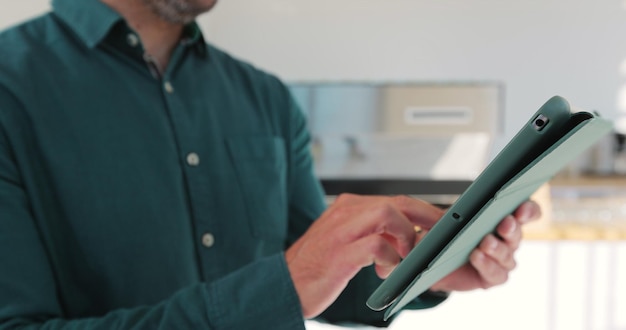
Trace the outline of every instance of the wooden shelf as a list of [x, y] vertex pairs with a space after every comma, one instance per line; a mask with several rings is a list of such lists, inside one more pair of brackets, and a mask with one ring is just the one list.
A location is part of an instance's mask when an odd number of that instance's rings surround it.
[[[540, 220], [524, 227], [524, 238], [530, 240], [571, 240], [594, 241], [606, 240], [607, 241], [626, 240], [626, 221], [620, 219], [603, 223], [599, 221], [589, 221], [588, 224], [574, 219], [570, 223], [560, 218], [558, 224], [553, 217], [556, 212], [563, 211], [576, 212], [565, 208], [576, 207], [582, 211], [586, 209], [583, 203], [589, 203], [589, 207], [604, 207], [608, 210], [626, 204], [626, 176], [582, 176], [580, 177], [557, 177], [548, 184], [539, 189], [533, 196], [533, 200], [537, 201], [541, 206], [544, 214]], [[568, 205], [562, 201], [553, 200], [552, 189], [570, 189], [573, 196], [580, 192], [580, 204], [576, 204], [576, 199]], [[606, 198], [601, 195], [590, 197], [584, 197], [584, 191], [590, 189], [598, 191], [606, 190]], [[605, 199], [607, 206], [603, 206]], [[608, 203], [611, 198], [613, 204]]]

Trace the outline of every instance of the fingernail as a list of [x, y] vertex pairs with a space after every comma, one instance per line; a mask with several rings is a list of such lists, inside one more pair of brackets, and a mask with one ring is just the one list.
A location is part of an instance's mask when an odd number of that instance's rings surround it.
[[511, 224], [509, 228], [507, 230], [505, 234], [507, 235], [511, 235], [516, 229], [517, 225], [517, 221], [512, 217], [510, 222]]
[[535, 215], [534, 208], [530, 206], [530, 204], [522, 208], [521, 213], [519, 216], [520, 219], [519, 220], [523, 223], [527, 222], [533, 219]]
[[479, 250], [475, 250], [474, 255], [473, 263], [474, 262], [479, 264], [483, 263], [485, 258], [486, 258], [485, 254], [481, 251]]
[[526, 222], [530, 220], [532, 216], [532, 214], [530, 208], [526, 207], [527, 208], [524, 208], [522, 213], [520, 216], [520, 221], [522, 222]]
[[490, 252], [494, 252], [496, 249], [498, 243], [496, 238], [491, 237], [488, 243], [488, 247], [487, 247]]

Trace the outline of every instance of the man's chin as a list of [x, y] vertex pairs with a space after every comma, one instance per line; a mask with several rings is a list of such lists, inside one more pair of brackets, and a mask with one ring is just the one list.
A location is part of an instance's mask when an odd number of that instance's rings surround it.
[[144, 0], [145, 3], [151, 8], [153, 12], [167, 22], [174, 24], [188, 24], [195, 20], [198, 16], [211, 10], [217, 2], [217, 0]]

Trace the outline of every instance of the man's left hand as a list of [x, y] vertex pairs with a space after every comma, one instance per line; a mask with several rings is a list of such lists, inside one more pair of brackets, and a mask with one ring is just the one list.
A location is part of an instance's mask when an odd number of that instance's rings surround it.
[[497, 235], [491, 234], [485, 237], [470, 256], [469, 262], [444, 278], [431, 287], [431, 291], [466, 291], [480, 288], [485, 289], [502, 284], [507, 281], [509, 274], [516, 266], [514, 255], [520, 244], [522, 237], [522, 225], [526, 223], [539, 218], [541, 213], [540, 208], [535, 202], [529, 201], [519, 206], [515, 212], [501, 221], [496, 230]]

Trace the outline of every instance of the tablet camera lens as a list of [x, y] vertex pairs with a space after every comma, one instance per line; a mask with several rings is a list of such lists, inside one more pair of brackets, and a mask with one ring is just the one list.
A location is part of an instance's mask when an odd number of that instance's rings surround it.
[[535, 130], [540, 131], [546, 126], [549, 121], [549, 120], [546, 116], [542, 115], [538, 115], [533, 122], [533, 127]]

